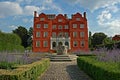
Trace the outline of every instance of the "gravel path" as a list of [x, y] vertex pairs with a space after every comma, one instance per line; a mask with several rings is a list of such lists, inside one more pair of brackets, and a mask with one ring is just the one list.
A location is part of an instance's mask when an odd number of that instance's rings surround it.
[[49, 69], [41, 76], [42, 77], [38, 79], [40, 80], [93, 80], [82, 71], [78, 68], [76, 64], [77, 64], [76, 61], [71, 61], [73, 62], [51, 62], [50, 65]]

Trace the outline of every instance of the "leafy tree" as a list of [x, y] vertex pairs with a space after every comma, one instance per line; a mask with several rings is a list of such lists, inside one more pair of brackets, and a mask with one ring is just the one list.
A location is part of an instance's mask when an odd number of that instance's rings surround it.
[[17, 29], [13, 30], [13, 33], [17, 34], [21, 39], [22, 41], [22, 46], [24, 46], [26, 48], [28, 45], [27, 41], [30, 36], [29, 37], [28, 32], [26, 28], [21, 26], [20, 25]]
[[107, 44], [113, 43], [112, 39], [108, 38], [110, 37], [105, 37], [107, 38], [104, 38], [103, 43], [104, 45]]
[[97, 47], [95, 46], [102, 44], [104, 39], [108, 36], [101, 32], [99, 33], [94, 33], [92, 37], [92, 43], [93, 47]]
[[27, 39], [28, 45], [28, 46], [32, 46], [32, 39], [33, 33], [33, 29], [34, 28], [30, 27], [28, 32], [29, 36], [28, 41]]

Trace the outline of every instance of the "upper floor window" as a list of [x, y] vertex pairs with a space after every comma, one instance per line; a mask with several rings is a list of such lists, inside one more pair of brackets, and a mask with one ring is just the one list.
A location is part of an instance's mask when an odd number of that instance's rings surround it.
[[78, 46], [78, 42], [77, 41], [73, 41], [73, 45], [74, 47]]
[[73, 24], [73, 28], [77, 28], [77, 24]]
[[62, 22], [62, 19], [58, 19], [58, 22]]
[[80, 32], [80, 37], [84, 37], [85, 35], [85, 33], [84, 32]]
[[36, 41], [36, 47], [40, 47], [40, 41]]
[[48, 47], [48, 41], [43, 41], [43, 47]]
[[69, 29], [67, 24], [66, 26], [65, 24], [64, 29]]
[[40, 32], [36, 32], [36, 37], [40, 37]]
[[41, 26], [41, 24], [37, 24], [36, 27], [36, 28], [40, 28]]
[[81, 47], [84, 47], [85, 45], [85, 41], [82, 40], [80, 43]]
[[59, 24], [58, 29], [62, 29], [62, 25], [60, 25]]
[[40, 18], [40, 21], [44, 21], [46, 19], [44, 18]]
[[52, 35], [53, 38], [57, 37], [56, 36], [56, 32], [53, 32]]
[[44, 24], [44, 28], [48, 28], [48, 24]]
[[76, 21], [80, 21], [80, 18], [76, 18]]
[[56, 25], [54, 25], [53, 24], [52, 29], [56, 29]]
[[73, 32], [73, 37], [77, 37], [77, 32]]
[[48, 37], [48, 32], [44, 32], [43, 37]]
[[80, 28], [84, 28], [84, 24], [80, 24]]

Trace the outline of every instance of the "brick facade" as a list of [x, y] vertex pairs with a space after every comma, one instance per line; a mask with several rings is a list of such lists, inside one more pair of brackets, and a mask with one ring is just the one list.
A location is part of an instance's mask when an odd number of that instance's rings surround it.
[[33, 52], [46, 52], [50, 51], [54, 52], [55, 51], [57, 46], [59, 45], [63, 45], [67, 46], [69, 51], [78, 51], [76, 50], [88, 51], [88, 29], [87, 25], [86, 12], [84, 12], [83, 16], [79, 13], [77, 13], [71, 16], [71, 19], [66, 16], [68, 15], [64, 14], [65, 15], [61, 14], [56, 15], [54, 14], [46, 14], [42, 13], [38, 15], [36, 11], [34, 13], [34, 17], [33, 34]]

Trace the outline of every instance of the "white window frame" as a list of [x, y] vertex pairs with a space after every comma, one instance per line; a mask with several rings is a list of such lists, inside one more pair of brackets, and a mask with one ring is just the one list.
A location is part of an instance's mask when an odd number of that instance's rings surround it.
[[77, 28], [77, 24], [73, 24], [73, 28]]
[[43, 37], [48, 37], [48, 32], [44, 32]]
[[48, 41], [43, 41], [43, 47], [48, 47]]
[[36, 37], [40, 37], [40, 32], [36, 32]]
[[41, 24], [37, 24], [36, 27], [36, 28], [40, 28], [41, 26]]
[[85, 32], [80, 32], [80, 36], [81, 38], [85, 37]]
[[44, 18], [40, 18], [40, 21], [44, 21], [46, 19]]
[[56, 25], [52, 25], [52, 29], [56, 29]]
[[73, 41], [73, 47], [77, 47], [78, 45], [78, 41]]
[[85, 46], [85, 41], [83, 40], [81, 41], [80, 42], [80, 46], [83, 47]]
[[80, 24], [80, 28], [84, 28], [86, 26], [84, 24]]
[[55, 38], [56, 38], [56, 32], [52, 32], [52, 37]]
[[68, 25], [66, 25], [65, 24], [64, 29], [69, 29]]
[[36, 47], [40, 47], [40, 41], [36, 41]]
[[47, 28], [48, 28], [48, 24], [44, 24], [44, 29]]
[[58, 29], [63, 29], [63, 26], [62, 25], [58, 25]]
[[78, 33], [77, 32], [73, 32], [73, 36], [74, 38], [78, 36]]

